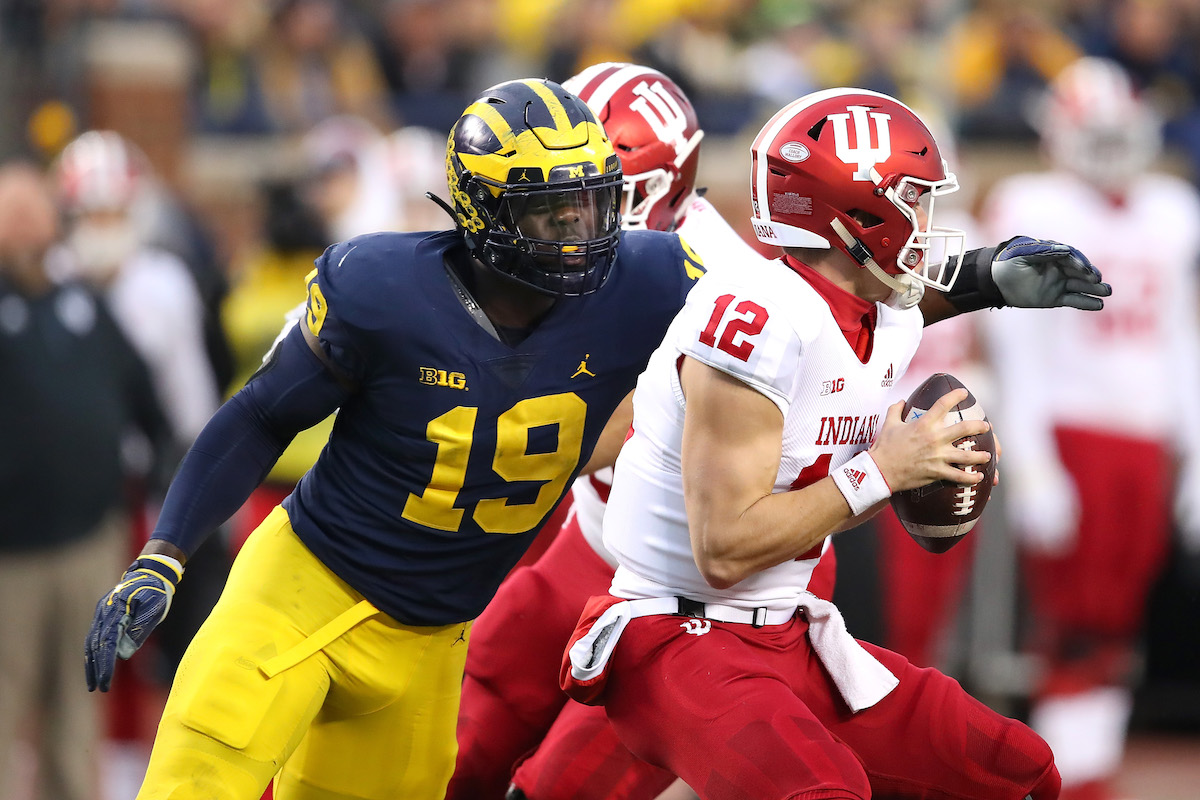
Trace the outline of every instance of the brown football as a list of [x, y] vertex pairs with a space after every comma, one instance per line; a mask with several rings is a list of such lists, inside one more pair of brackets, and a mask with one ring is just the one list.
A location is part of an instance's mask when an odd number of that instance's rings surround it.
[[[977, 522], [990, 496], [995, 473], [996, 452], [994, 436], [990, 430], [985, 434], [961, 438], [954, 445], [965, 450], [988, 451], [993, 458], [987, 464], [968, 468], [983, 470], [984, 476], [980, 482], [969, 486], [940, 480], [926, 486], [892, 494], [891, 504], [901, 522], [912, 538], [925, 549], [934, 553], [944, 553], [964, 538]], [[931, 376], [915, 389], [905, 402], [902, 416], [905, 422], [918, 418], [929, 410], [938, 399], [956, 388], [967, 388], [957, 378], [945, 373], [938, 373]], [[952, 409], [946, 416], [946, 426], [968, 419], [987, 419], [986, 414], [972, 393]]]

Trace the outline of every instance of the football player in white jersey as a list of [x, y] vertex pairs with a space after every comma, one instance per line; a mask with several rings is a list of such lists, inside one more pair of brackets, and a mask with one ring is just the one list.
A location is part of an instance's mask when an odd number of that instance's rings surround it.
[[1149, 170], [1159, 150], [1158, 124], [1117, 63], [1086, 57], [1069, 66], [1052, 85], [1039, 117], [1043, 144], [1053, 169], [1013, 176], [997, 184], [984, 206], [984, 222], [993, 230], [1018, 228], [1039, 236], [1068, 237], [1088, 250], [1118, 291], [1103, 315], [1014, 313], [989, 319], [1006, 448], [1012, 455], [1005, 468], [1009, 516], [1023, 549], [1036, 651], [1045, 659], [1029, 722], [1052, 746], [1063, 780], [1063, 798], [1101, 800], [1112, 796], [1111, 780], [1120, 765], [1132, 702], [1130, 687], [1148, 595], [1169, 550], [1172, 486], [1177, 487], [1179, 505], [1181, 530], [1200, 533], [1200, 433], [1194, 421], [1200, 399], [1200, 333], [1196, 323], [1197, 264], [1200, 259], [1200, 198], [1190, 182]]
[[[602, 710], [570, 703], [556, 682], [562, 653], [587, 598], [607, 590], [617, 563], [601, 543], [601, 526], [612, 474], [608, 467], [579, 478], [573, 486], [571, 510], [548, 550], [533, 564], [514, 571], [473, 627], [459, 716], [459, 756], [447, 797], [473, 800], [524, 797], [573, 799], [654, 797], [675, 779], [672, 775], [632, 758], [611, 731]], [[676, 83], [657, 70], [628, 63], [601, 63], [585, 70], [562, 84], [589, 104], [604, 126], [621, 159], [624, 176], [622, 219], [623, 228], [674, 231], [699, 254], [708, 270], [747, 270], [767, 261], [734, 231], [695, 186], [702, 133], [692, 104]], [[596, 449], [607, 449], [610, 463], [628, 425], [612, 424], [605, 430], [619, 435]], [[541, 743], [553, 725], [554, 735], [524, 763], [512, 789], [509, 785], [515, 764]], [[588, 741], [589, 758], [577, 759], [579, 741]], [[832, 589], [833, 565], [826, 568], [828, 596]], [[627, 399], [624, 413], [631, 415], [632, 407]]]
[[754, 269], [724, 271], [699, 281], [637, 384], [632, 435], [621, 450], [603, 526], [603, 542], [619, 563], [608, 595], [589, 600], [562, 665], [562, 685], [575, 699], [604, 705], [614, 729], [633, 754], [682, 778], [704, 798], [860, 798], [885, 795], [1048, 799], [1056, 796], [1059, 781], [1050, 750], [1028, 727], [997, 714], [970, 697], [954, 680], [849, 636], [837, 608], [810, 591], [830, 535], [878, 512], [892, 493], [943, 479], [968, 484], [979, 480], [964, 468], [985, 462], [987, 454], [956, 450], [953, 440], [988, 429], [983, 420], [944, 425], [946, 411], [966, 396], [963, 390], [948, 393], [920, 420], [905, 425], [887, 395], [919, 344], [923, 323], [990, 305], [1101, 307], [1109, 289], [1081, 253], [1068, 246], [1018, 237], [996, 248], [961, 254], [962, 232], [934, 225], [934, 199], [958, 188], [928, 130], [910, 109], [888, 96], [857, 89], [833, 89], [802, 97], [774, 115], [752, 146], [754, 227], [760, 240], [784, 248], [783, 258]]

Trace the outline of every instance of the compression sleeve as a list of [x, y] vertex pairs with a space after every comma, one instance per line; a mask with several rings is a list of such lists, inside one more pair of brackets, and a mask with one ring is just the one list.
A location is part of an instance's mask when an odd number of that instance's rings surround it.
[[341, 406], [352, 390], [341, 384], [310, 349], [298, 324], [281, 340], [264, 366], [213, 415], [185, 456], [167, 494], [152, 538], [165, 540], [179, 547], [190, 557], [210, 533], [237, 511], [266, 475], [297, 433], [318, 423]]

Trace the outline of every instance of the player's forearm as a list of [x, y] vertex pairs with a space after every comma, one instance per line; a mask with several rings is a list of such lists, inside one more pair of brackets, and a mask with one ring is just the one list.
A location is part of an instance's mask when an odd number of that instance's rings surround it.
[[688, 512], [694, 558], [703, 577], [714, 588], [725, 589], [763, 570], [800, 557], [819, 545], [831, 534], [844, 528], [854, 518], [846, 501], [832, 479], [825, 478], [803, 489], [762, 496], [739, 511], [737, 507], [718, 502], [706, 503], [704, 498], [695, 498], [689, 503]]
[[208, 535], [237, 511], [285, 449], [289, 439], [263, 434], [244, 405], [244, 399], [237, 394], [213, 416], [183, 460], [166, 496], [152, 539], [158, 548], [175, 547], [185, 558], [174, 557], [183, 562], [201, 545]]

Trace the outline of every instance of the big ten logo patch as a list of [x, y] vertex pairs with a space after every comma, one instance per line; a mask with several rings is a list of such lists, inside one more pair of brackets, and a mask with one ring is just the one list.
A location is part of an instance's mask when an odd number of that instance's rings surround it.
[[467, 391], [465, 374], [458, 372], [454, 372], [428, 367], [419, 367], [420, 373], [419, 380], [422, 384], [438, 386]]
[[822, 381], [822, 386], [821, 395], [824, 396], [843, 391], [845, 386], [845, 382], [844, 378], [838, 378], [833, 380]]

